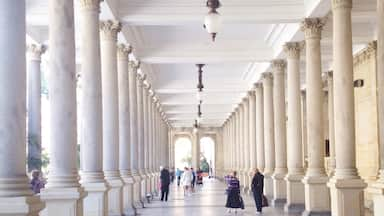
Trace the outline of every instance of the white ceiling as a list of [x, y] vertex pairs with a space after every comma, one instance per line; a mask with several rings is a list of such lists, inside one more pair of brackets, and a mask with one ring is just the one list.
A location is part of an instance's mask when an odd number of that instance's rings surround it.
[[[203, 63], [207, 65], [203, 68], [204, 100], [202, 107], [203, 115], [203, 126], [221, 126], [229, 114], [258, 80], [261, 73], [269, 69], [269, 62], [275, 58], [283, 58], [282, 45], [288, 41], [303, 41], [303, 35], [299, 29], [299, 23], [305, 17], [323, 17], [330, 14], [331, 6], [331, 0], [220, 0], [223, 6], [218, 10], [223, 16], [223, 29], [219, 32], [216, 43], [211, 42], [210, 37], [202, 27], [203, 19], [207, 11], [204, 0], [105, 0], [101, 5], [101, 19], [117, 19], [123, 23], [123, 29], [119, 37], [120, 42], [130, 43], [134, 48], [134, 56], [142, 62], [142, 72], [147, 73], [169, 121], [175, 127], [190, 127], [197, 115], [196, 87], [197, 83], [197, 68], [194, 64]], [[369, 42], [375, 38], [375, 14], [376, 0], [354, 0], [353, 19], [353, 38], [356, 49]], [[27, 0], [27, 8], [28, 40], [40, 43], [47, 43], [48, 37], [48, 0]], [[332, 21], [330, 17], [324, 30], [322, 45], [323, 69], [327, 70], [332, 63]], [[302, 57], [302, 81], [305, 75], [305, 61]], [[79, 20], [76, 12], [76, 22]], [[80, 31], [78, 28], [76, 37]]]

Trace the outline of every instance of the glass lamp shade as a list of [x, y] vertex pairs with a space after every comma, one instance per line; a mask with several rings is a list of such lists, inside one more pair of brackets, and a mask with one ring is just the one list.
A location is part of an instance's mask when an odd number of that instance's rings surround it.
[[220, 31], [222, 22], [220, 14], [216, 12], [210, 12], [205, 16], [204, 25], [205, 23], [205, 27], [208, 33], [212, 34], [217, 33]]

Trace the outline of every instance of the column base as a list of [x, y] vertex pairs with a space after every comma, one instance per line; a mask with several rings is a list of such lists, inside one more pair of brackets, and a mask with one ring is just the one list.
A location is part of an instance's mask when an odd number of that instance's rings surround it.
[[279, 207], [283, 206], [286, 202], [286, 193], [287, 191], [286, 182], [284, 179], [286, 175], [286, 173], [276, 173], [272, 175], [273, 183], [273, 198], [272, 203], [271, 201], [272, 206]]
[[334, 177], [329, 181], [328, 185], [331, 191], [332, 203], [332, 208], [333, 216], [357, 216], [364, 215], [364, 189], [367, 185], [363, 180], [359, 178], [355, 179], [338, 179]]
[[123, 189], [123, 215], [126, 216], [132, 216], [136, 215], [136, 209], [134, 208], [133, 201], [133, 190], [134, 180], [132, 176], [129, 175], [131, 174], [127, 174], [123, 176], [122, 177], [124, 185], [122, 191]]
[[288, 174], [285, 178], [285, 179], [287, 183], [287, 202], [284, 207], [284, 210], [289, 213], [300, 213], [304, 211], [305, 207], [305, 199], [304, 195], [305, 193], [304, 184], [302, 183], [303, 175], [299, 174]]
[[330, 194], [329, 189], [326, 184], [327, 184], [328, 178], [327, 176], [305, 176], [302, 181], [304, 183], [305, 197], [305, 212], [303, 212], [303, 215], [326, 215], [330, 215], [331, 210], [330, 205]]
[[42, 189], [40, 197], [41, 197], [41, 200], [45, 201], [46, 207], [40, 216], [49, 216], [53, 215], [58, 216], [83, 216], [83, 199], [87, 194], [82, 187], [75, 187], [73, 188], [52, 188]]
[[108, 187], [105, 182], [100, 182], [98, 183], [83, 183], [82, 186], [88, 195], [84, 198], [83, 203], [83, 205], [84, 215], [89, 216], [98, 216], [107, 215], [108, 211], [108, 200], [107, 196], [109, 188]]
[[123, 194], [122, 192], [123, 188], [123, 184], [122, 179], [118, 178], [116, 179], [107, 179], [107, 182], [110, 188], [108, 192], [108, 215], [111, 216], [121, 216], [123, 211], [122, 207], [123, 201]]
[[272, 175], [270, 174], [264, 174], [264, 193], [268, 200], [271, 201], [273, 198], [274, 191], [273, 190], [273, 182]]
[[39, 196], [26, 196], [22, 197], [0, 197], [0, 216], [8, 216], [12, 215], [23, 216], [38, 216], [40, 211], [45, 207], [44, 203], [40, 200]]
[[374, 215], [384, 215], [384, 182], [377, 182], [373, 184], [368, 188], [368, 192], [372, 194], [373, 198], [373, 211]]
[[133, 195], [134, 200], [133, 204], [135, 209], [144, 208], [144, 204], [142, 200], [141, 199], [141, 195], [140, 197], [141, 191], [141, 182], [142, 180], [140, 176], [138, 175], [135, 175], [133, 176], [135, 184], [134, 182], [133, 192], [134, 196]]

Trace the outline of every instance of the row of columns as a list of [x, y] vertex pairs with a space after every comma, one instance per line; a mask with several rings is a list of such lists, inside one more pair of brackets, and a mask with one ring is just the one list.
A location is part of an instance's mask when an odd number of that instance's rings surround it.
[[[39, 145], [34, 149], [28, 149], [30, 156], [39, 159], [41, 152], [41, 106], [40, 97], [41, 85], [40, 62], [46, 47], [38, 45], [29, 45], [26, 60], [25, 2], [15, 1], [6, 1], [0, 6], [7, 9], [1, 15], [3, 20], [17, 23], [10, 29], [0, 31], [0, 47], [11, 51], [0, 62], [1, 71], [0, 78], [5, 83], [1, 85], [0, 113], [1, 119], [0, 130], [5, 136], [0, 141], [0, 145], [4, 152], [0, 156], [2, 162], [0, 174], [0, 215], [38, 215], [43, 208], [41, 215], [61, 215], [65, 216], [86, 215], [134, 215], [136, 208], [142, 207], [145, 197], [156, 192], [160, 166], [168, 165], [168, 138], [169, 124], [158, 100], [145, 75], [139, 72], [139, 65], [128, 58], [133, 48], [122, 44], [117, 44], [117, 36], [122, 26], [116, 21], [99, 21], [100, 1], [80, 1], [81, 72], [78, 82], [76, 74], [74, 24], [74, 1], [52, 0], [50, 4], [49, 18], [49, 92], [50, 118], [49, 152], [50, 162], [47, 184], [39, 196], [32, 196], [26, 174], [26, 142], [26, 128], [29, 134], [27, 138], [36, 140]], [[77, 144], [78, 136], [80, 143], [80, 173], [77, 167]], [[26, 124], [28, 99], [28, 128]], [[28, 81], [27, 77], [26, 62], [28, 62]]]
[[[306, 141], [308, 156], [308, 165], [304, 173], [304, 162], [302, 134], [302, 114], [300, 96], [300, 53], [303, 42], [290, 42], [285, 44], [284, 48], [287, 60], [275, 60], [271, 62], [271, 72], [264, 73], [261, 80], [226, 121], [224, 125], [224, 136], [227, 136], [224, 149], [229, 161], [226, 165], [226, 170], [240, 170], [240, 179], [246, 191], [249, 186], [249, 182], [241, 170], [249, 168], [246, 161], [257, 161], [256, 166], [265, 175], [264, 192], [274, 205], [285, 204], [285, 210], [289, 212], [300, 212], [304, 215], [312, 215], [316, 214], [327, 215], [346, 215], [364, 215], [364, 195], [363, 191], [366, 185], [357, 173], [355, 154], [355, 137], [353, 73], [353, 63], [351, 21], [352, 0], [332, 1], [333, 19], [334, 55], [333, 74], [327, 73], [328, 91], [329, 124], [331, 143], [331, 155], [330, 162], [332, 171], [330, 177], [326, 174], [324, 164], [325, 152], [323, 110], [324, 93], [323, 89], [321, 59], [321, 34], [324, 24], [323, 20], [319, 18], [307, 18], [300, 24], [305, 36], [306, 76], [305, 109]], [[256, 101], [256, 106], [252, 106], [252, 110], [243, 109], [249, 105], [246, 101]], [[249, 128], [257, 137], [246, 132]], [[244, 120], [243, 116], [251, 116]], [[255, 130], [252, 125], [257, 125]]]

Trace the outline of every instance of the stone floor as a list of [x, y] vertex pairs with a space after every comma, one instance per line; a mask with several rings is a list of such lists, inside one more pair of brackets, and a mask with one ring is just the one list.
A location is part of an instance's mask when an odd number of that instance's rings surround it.
[[[235, 215], [239, 215], [243, 216], [254, 215], [256, 211], [253, 199], [247, 195], [242, 195], [245, 202], [245, 210], [239, 210], [237, 214], [233, 213], [232, 214], [226, 213], [226, 208], [224, 208], [226, 198], [225, 191], [225, 185], [217, 180], [209, 179], [204, 179], [204, 186], [199, 186], [195, 193], [188, 197], [184, 197], [182, 187], [178, 188], [174, 185], [171, 186], [170, 196], [168, 202], [161, 202], [158, 197], [150, 204], [145, 205], [148, 207], [139, 210], [139, 215], [152, 216], [212, 216]], [[297, 216], [294, 214], [286, 214], [280, 209], [272, 208], [268, 207], [263, 209], [263, 216]]]

